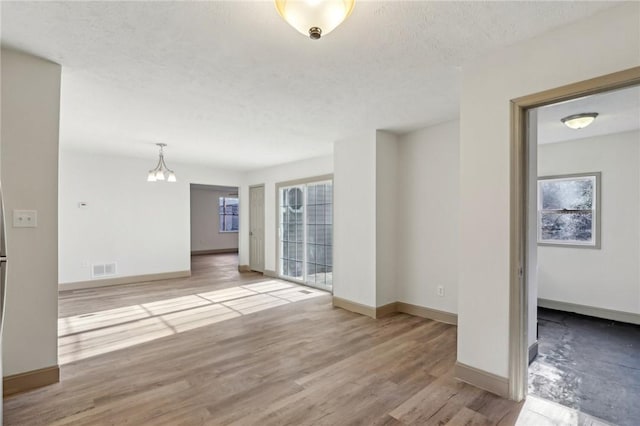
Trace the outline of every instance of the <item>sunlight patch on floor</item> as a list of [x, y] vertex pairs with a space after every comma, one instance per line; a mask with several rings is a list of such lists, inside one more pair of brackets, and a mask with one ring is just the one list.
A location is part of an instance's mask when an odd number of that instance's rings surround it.
[[147, 303], [58, 319], [58, 349], [59, 361], [61, 365], [143, 343], [182, 332], [187, 331], [283, 305], [328, 294], [319, 290], [275, 280], [263, 282]]
[[585, 425], [594, 426], [612, 426], [601, 420], [578, 411], [532, 395], [528, 395], [524, 405], [516, 422], [516, 426], [581, 426]]

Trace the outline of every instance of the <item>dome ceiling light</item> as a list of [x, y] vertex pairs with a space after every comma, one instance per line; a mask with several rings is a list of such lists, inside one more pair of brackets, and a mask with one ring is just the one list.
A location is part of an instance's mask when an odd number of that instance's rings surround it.
[[578, 114], [572, 115], [562, 118], [561, 120], [566, 126], [572, 129], [576, 130], [584, 128], [590, 125], [595, 119], [598, 115], [598, 113], [582, 113]]
[[331, 32], [349, 16], [353, 9], [355, 0], [275, 0], [275, 6], [282, 18], [298, 31], [304, 35], [316, 40]]

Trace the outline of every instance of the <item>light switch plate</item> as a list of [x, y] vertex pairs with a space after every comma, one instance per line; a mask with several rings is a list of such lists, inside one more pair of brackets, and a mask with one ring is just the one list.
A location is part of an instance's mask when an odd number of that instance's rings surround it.
[[21, 228], [27, 227], [32, 228], [37, 226], [37, 210], [13, 210], [13, 227], [18, 228], [23, 227]]

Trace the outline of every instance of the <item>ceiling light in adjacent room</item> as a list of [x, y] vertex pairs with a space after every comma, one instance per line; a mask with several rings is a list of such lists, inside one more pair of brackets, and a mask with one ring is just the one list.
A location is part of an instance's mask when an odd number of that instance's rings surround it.
[[562, 122], [568, 127], [572, 129], [581, 129], [586, 127], [590, 125], [595, 119], [598, 115], [598, 113], [582, 113], [568, 116], [561, 119]]
[[174, 171], [169, 169], [166, 165], [164, 159], [164, 154], [163, 150], [167, 145], [163, 143], [157, 143], [156, 145], [160, 147], [159, 158], [158, 162], [155, 168], [149, 171], [148, 174], [147, 181], [150, 182], [161, 181], [166, 179], [167, 182], [176, 182], [176, 176]]
[[319, 39], [324, 35], [328, 34], [344, 21], [350, 14], [354, 6], [355, 0], [275, 0], [275, 6], [282, 18], [303, 35], [308, 36], [312, 39]]

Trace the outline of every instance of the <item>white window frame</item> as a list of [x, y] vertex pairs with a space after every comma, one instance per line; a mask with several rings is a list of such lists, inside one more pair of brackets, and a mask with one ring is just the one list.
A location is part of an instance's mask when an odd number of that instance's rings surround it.
[[[240, 229], [234, 230], [223, 230], [224, 219], [222, 218], [225, 216], [234, 216], [223, 213], [221, 214], [219, 210], [218, 211], [218, 233], [238, 233]], [[220, 209], [220, 200], [223, 199], [223, 212], [225, 211], [226, 205], [226, 199], [232, 199], [237, 200], [238, 210], [239, 208], [239, 197], [227, 196], [219, 196], [218, 199], [218, 209]], [[239, 210], [238, 212], [238, 219], [239, 217]]]
[[[537, 187], [537, 241], [539, 246], [567, 247], [601, 249], [601, 172], [592, 172], [586, 173], [559, 175], [539, 177]], [[542, 184], [551, 181], [569, 181], [571, 180], [591, 180], [594, 186], [593, 199], [593, 204], [591, 210], [542, 209]], [[586, 242], [575, 240], [551, 240], [542, 238], [542, 213], [572, 214], [589, 211], [592, 215], [592, 237], [591, 241]]]

